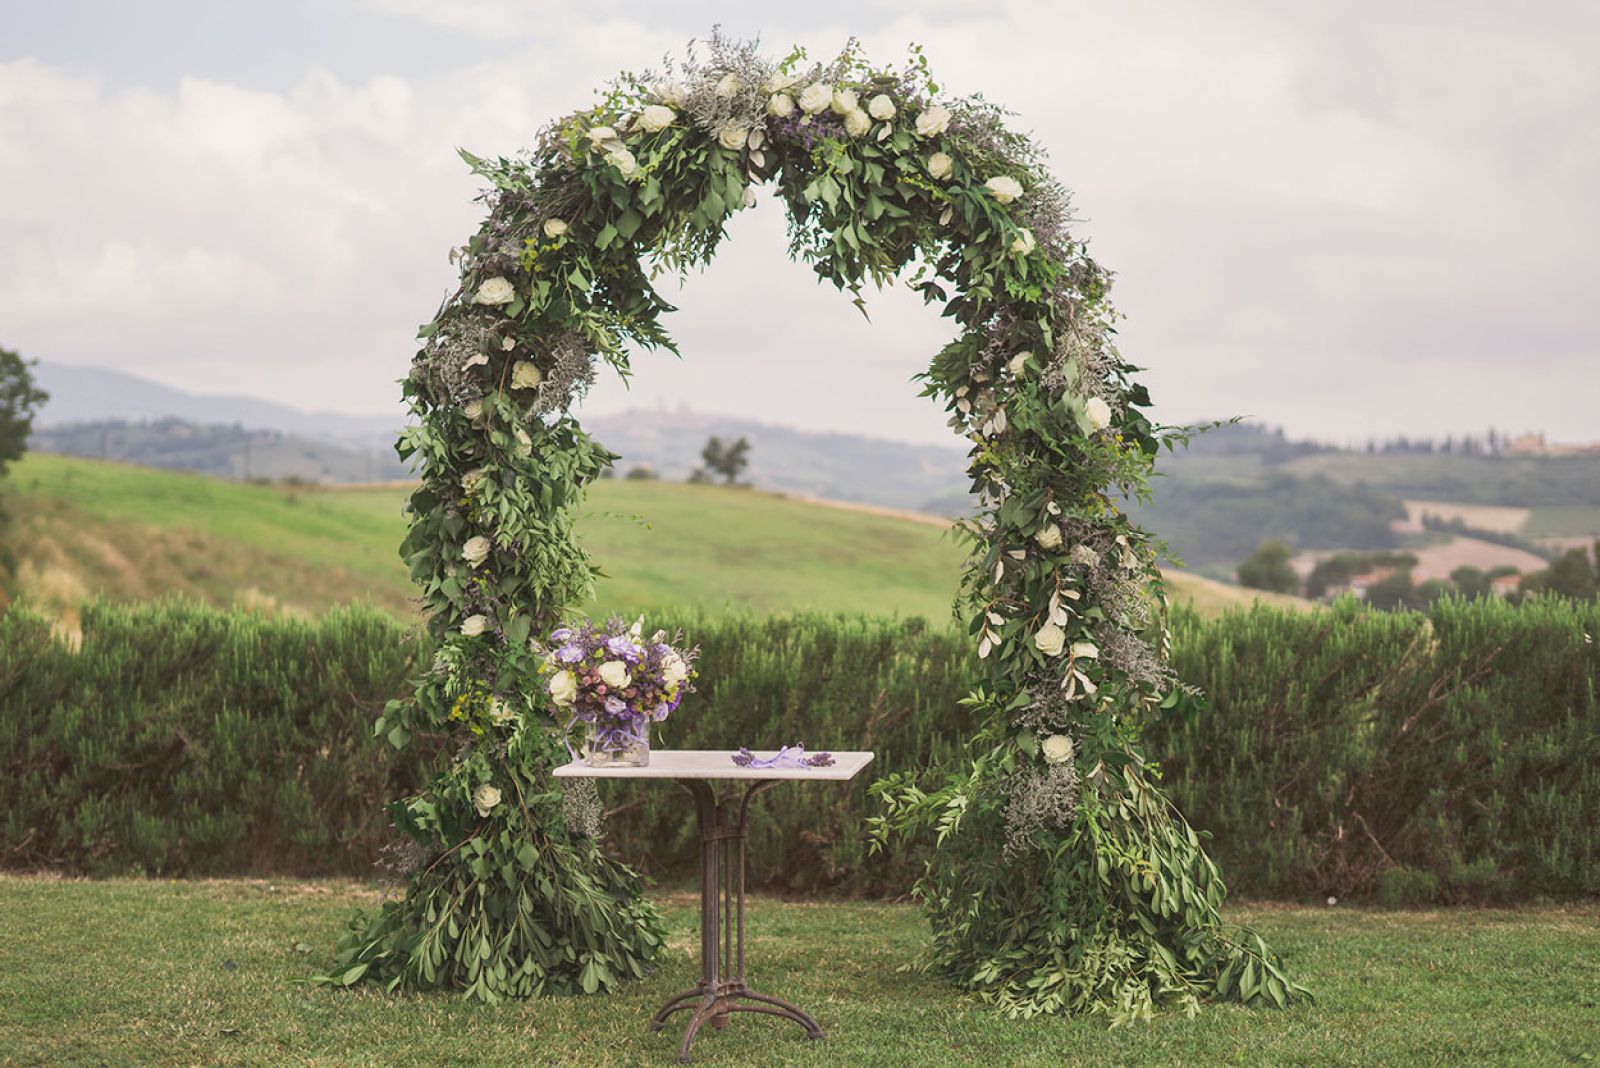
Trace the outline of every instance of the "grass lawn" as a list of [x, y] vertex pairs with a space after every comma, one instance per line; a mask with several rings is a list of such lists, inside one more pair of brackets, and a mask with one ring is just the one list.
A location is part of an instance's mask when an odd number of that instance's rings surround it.
[[[745, 1014], [697, 1041], [695, 1063], [704, 1065], [1411, 1064], [1564, 1064], [1600, 1057], [1600, 907], [1506, 911], [1401, 912], [1273, 906], [1235, 908], [1232, 915], [1264, 932], [1319, 995], [1317, 1003], [1280, 1011], [1209, 1007], [1193, 1021], [1175, 1013], [1116, 1030], [1092, 1020], [1008, 1021], [928, 977], [900, 972], [924, 940], [924, 925], [912, 906], [861, 903], [787, 903], [759, 898], [751, 903], [751, 983], [806, 1006], [831, 1034], [811, 1044], [794, 1024]], [[485, 1007], [440, 994], [393, 996], [291, 985], [320, 968], [351, 907], [376, 902], [373, 890], [349, 883], [72, 881], [0, 877], [0, 1065], [669, 1065], [679, 1027], [651, 1036], [645, 1024], [658, 1004], [697, 975], [694, 900], [685, 892], [661, 893], [670, 923], [669, 951], [654, 976], [615, 997], [553, 1000]]]

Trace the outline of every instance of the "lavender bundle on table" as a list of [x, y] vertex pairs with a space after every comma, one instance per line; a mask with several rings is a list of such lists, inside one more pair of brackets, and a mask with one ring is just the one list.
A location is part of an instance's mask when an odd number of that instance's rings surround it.
[[[683, 652], [667, 641], [663, 630], [644, 641], [642, 617], [630, 627], [619, 618], [610, 619], [603, 629], [589, 623], [555, 630], [547, 642], [545, 669], [549, 672], [548, 690], [555, 705], [570, 714], [566, 729], [584, 725], [583, 756], [590, 765], [648, 765], [650, 723], [665, 720], [694, 689], [696, 647]], [[681, 645], [681, 633], [673, 641]]]

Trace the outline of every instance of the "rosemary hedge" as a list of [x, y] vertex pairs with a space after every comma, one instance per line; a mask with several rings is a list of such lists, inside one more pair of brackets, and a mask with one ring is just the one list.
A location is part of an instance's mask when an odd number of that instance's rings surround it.
[[[1259, 896], [1381, 894], [1387, 901], [1509, 900], [1600, 895], [1600, 649], [1600, 606], [1542, 599], [1516, 607], [1496, 602], [1442, 602], [1427, 614], [1362, 612], [1354, 603], [1306, 616], [1260, 608], [1207, 622], [1187, 613], [1174, 619], [1175, 666], [1209, 693], [1209, 710], [1149, 724], [1150, 751], [1167, 753], [1165, 780], [1181, 809], [1216, 835], [1211, 849], [1236, 892]], [[312, 621], [277, 620], [169, 601], [85, 608], [81, 652], [51, 638], [47, 621], [21, 607], [0, 616], [0, 865], [94, 874], [369, 874], [392, 835], [373, 800], [414, 790], [442, 755], [436, 743], [396, 752], [371, 734], [374, 718], [431, 659], [431, 647], [381, 612], [351, 607]], [[960, 637], [914, 620], [807, 615], [771, 618], [690, 615], [651, 623], [684, 630], [704, 648], [701, 691], [667, 727], [664, 745], [687, 747], [851, 746], [877, 750], [877, 772], [923, 769], [936, 785], [972, 726], [960, 704], [977, 674]], [[899, 849], [868, 858], [860, 831], [877, 806], [861, 784], [786, 787], [763, 797], [751, 844], [751, 875], [793, 892], [900, 893], [916, 875], [915, 859]], [[611, 785], [610, 845], [645, 870], [665, 877], [691, 871], [696, 854], [688, 808], [668, 787]]]

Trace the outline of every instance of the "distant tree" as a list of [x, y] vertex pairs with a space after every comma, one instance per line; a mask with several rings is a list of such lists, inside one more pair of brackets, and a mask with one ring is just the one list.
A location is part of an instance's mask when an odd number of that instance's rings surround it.
[[710, 481], [713, 475], [722, 477], [727, 485], [735, 484], [740, 473], [748, 466], [750, 447], [748, 440], [743, 435], [730, 444], [724, 444], [719, 436], [711, 436], [702, 450], [701, 457], [703, 466], [691, 475], [690, 481]]
[[1299, 576], [1291, 565], [1292, 549], [1282, 541], [1272, 540], [1263, 543], [1253, 555], [1239, 565], [1237, 573], [1240, 584], [1246, 587], [1288, 594], [1298, 593], [1301, 585]]
[[23, 360], [18, 353], [0, 347], [0, 477], [11, 463], [20, 458], [24, 453], [37, 409], [48, 399], [48, 394], [37, 386], [31, 368], [36, 364]]
[[647, 465], [640, 464], [629, 468], [624, 477], [627, 480], [656, 480], [658, 476], [654, 469]]
[[1544, 571], [1531, 576], [1522, 585], [1522, 589], [1554, 594], [1581, 600], [1592, 600], [1596, 598], [1598, 582], [1595, 568], [1591, 565], [1588, 554], [1583, 549], [1573, 548], [1558, 558]]
[[1457, 591], [1463, 596], [1470, 599], [1488, 597], [1491, 588], [1489, 576], [1483, 569], [1470, 565], [1463, 565], [1450, 572], [1450, 579]]
[[1391, 574], [1367, 587], [1366, 601], [1375, 608], [1388, 611], [1400, 608], [1420, 606], [1421, 600], [1409, 569], [1400, 568]]

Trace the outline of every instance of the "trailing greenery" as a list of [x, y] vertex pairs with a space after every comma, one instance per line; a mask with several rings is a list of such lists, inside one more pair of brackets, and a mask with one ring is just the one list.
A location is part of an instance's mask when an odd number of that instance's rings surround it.
[[[1215, 834], [1210, 846], [1233, 886], [1251, 896], [1381, 897], [1436, 902], [1600, 896], [1599, 662], [1585, 636], [1600, 633], [1600, 607], [1552, 599], [1513, 606], [1491, 601], [1438, 603], [1430, 614], [1365, 612], [1352, 602], [1311, 616], [1259, 608], [1207, 622], [1185, 612], [1174, 618], [1175, 664], [1213, 694], [1207, 711], [1155, 719], [1146, 737], [1163, 752], [1166, 789]], [[86, 608], [81, 653], [50, 637], [49, 622], [20, 607], [0, 617], [0, 865], [102, 875], [374, 874], [403, 861], [371, 798], [409, 793], [425, 782], [443, 736], [424, 736], [400, 753], [370, 733], [371, 717], [431, 660], [432, 646], [373, 609], [342, 610], [307, 623], [170, 603]], [[687, 613], [656, 618], [701, 645], [703, 671], [695, 701], [665, 725], [664, 745], [687, 748], [860, 744], [876, 750], [881, 772], [913, 775], [930, 791], [958, 764], [975, 712], [955, 705], [979, 674], [959, 635], [914, 621], [815, 615], [764, 618]], [[860, 826], [877, 807], [860, 785], [848, 789], [792, 786], [759, 799], [749, 847], [752, 881], [794, 893], [905, 894], [918, 873], [915, 847], [899, 841], [869, 858]], [[671, 790], [615, 782], [602, 797], [611, 812], [605, 846], [658, 878], [691, 872], [699, 856], [690, 813]], [[1399, 869], [1421, 874], [1395, 891]]]

